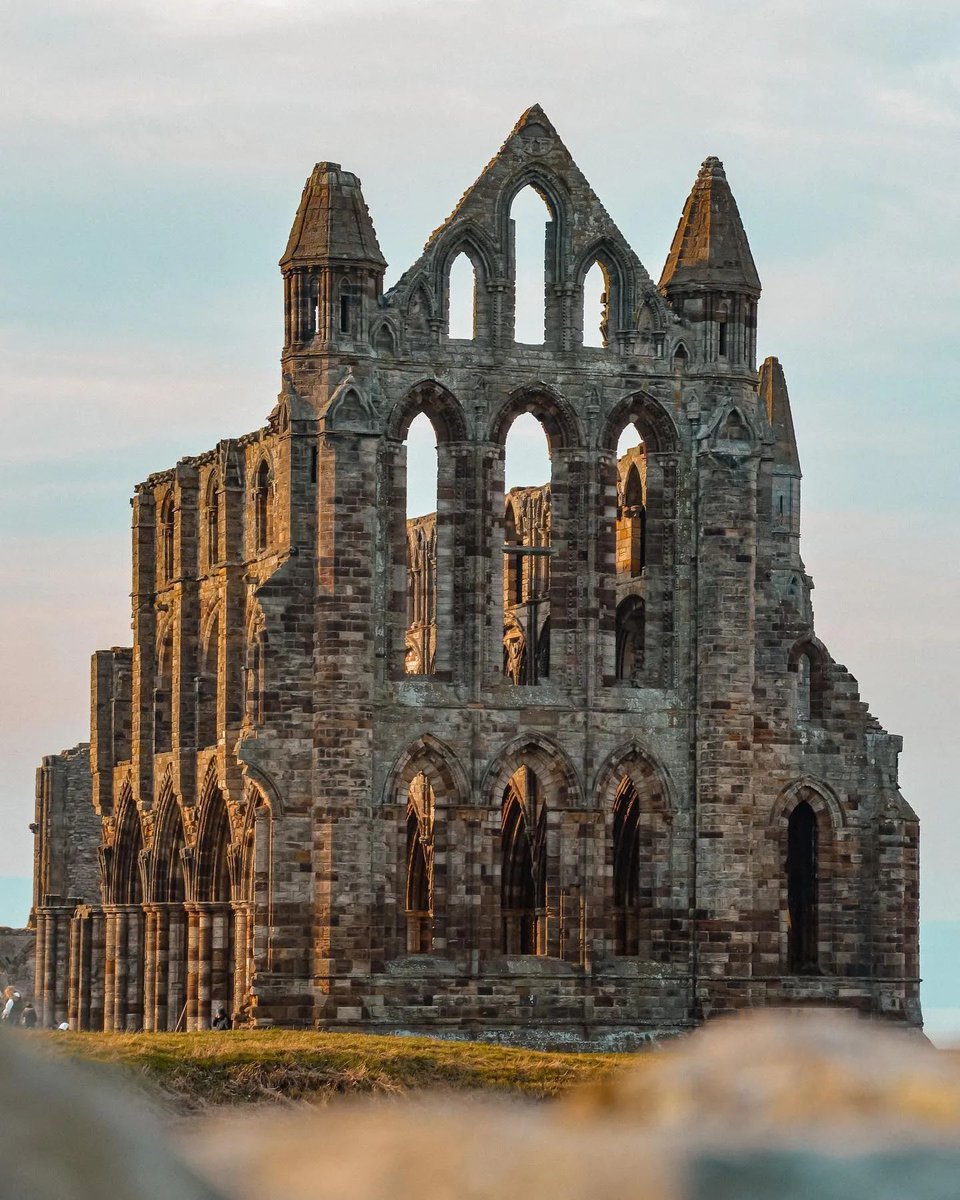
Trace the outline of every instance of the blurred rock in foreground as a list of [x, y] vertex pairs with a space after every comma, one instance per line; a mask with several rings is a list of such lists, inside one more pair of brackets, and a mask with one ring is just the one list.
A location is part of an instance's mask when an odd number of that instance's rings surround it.
[[249, 1109], [239, 1116], [207, 1118], [178, 1126], [174, 1138], [193, 1168], [188, 1170], [166, 1147], [161, 1123], [134, 1116], [129, 1098], [105, 1072], [87, 1072], [48, 1056], [35, 1056], [15, 1033], [0, 1034], [0, 1200], [392, 1200], [883, 1200], [951, 1200], [960, 1194], [960, 1071], [953, 1056], [936, 1052], [920, 1037], [829, 1013], [764, 1012], [718, 1021], [660, 1053], [641, 1056], [610, 1082], [553, 1105], [475, 1100], [455, 1094], [336, 1104], [321, 1108]]
[[833, 1013], [762, 1012], [719, 1021], [655, 1056], [643, 1056], [608, 1084], [554, 1106], [444, 1098], [350, 1103], [318, 1110], [217, 1120], [187, 1138], [187, 1152], [197, 1168], [237, 1200], [490, 1200], [800, 1200], [951, 1200], [960, 1194], [960, 1074], [949, 1056], [934, 1051], [922, 1038]]

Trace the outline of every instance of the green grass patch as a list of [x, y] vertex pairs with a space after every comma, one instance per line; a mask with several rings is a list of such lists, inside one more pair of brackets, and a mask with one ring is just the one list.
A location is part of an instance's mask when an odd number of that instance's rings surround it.
[[557, 1096], [579, 1085], [598, 1082], [636, 1055], [536, 1051], [478, 1043], [352, 1033], [257, 1030], [150, 1035], [37, 1033], [30, 1038], [51, 1052], [120, 1068], [158, 1098], [183, 1113], [216, 1105], [271, 1101], [314, 1101], [349, 1093], [393, 1094], [431, 1089], [507, 1093], [541, 1099]]

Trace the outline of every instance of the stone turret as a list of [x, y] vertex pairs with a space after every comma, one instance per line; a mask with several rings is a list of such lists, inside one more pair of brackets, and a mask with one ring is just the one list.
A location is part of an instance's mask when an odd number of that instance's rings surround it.
[[761, 286], [740, 215], [719, 158], [711, 157], [704, 160], [683, 211], [658, 287], [677, 312], [700, 332], [701, 350], [705, 360], [753, 368], [755, 359], [756, 308]]
[[357, 176], [342, 169], [338, 163], [317, 163], [306, 183], [281, 263], [285, 290], [285, 355], [305, 349], [318, 353], [354, 349], [366, 343], [370, 313], [382, 291], [383, 275], [386, 266]]

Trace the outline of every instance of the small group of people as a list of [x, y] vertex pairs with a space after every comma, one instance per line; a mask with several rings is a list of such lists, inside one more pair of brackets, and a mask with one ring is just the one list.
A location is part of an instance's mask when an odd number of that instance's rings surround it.
[[3, 1001], [2, 1012], [0, 1012], [0, 1023], [10, 1026], [20, 1026], [26, 1028], [34, 1028], [37, 1024], [37, 1012], [30, 1002], [24, 1003], [21, 993], [13, 985], [8, 985], [3, 991], [2, 995]]

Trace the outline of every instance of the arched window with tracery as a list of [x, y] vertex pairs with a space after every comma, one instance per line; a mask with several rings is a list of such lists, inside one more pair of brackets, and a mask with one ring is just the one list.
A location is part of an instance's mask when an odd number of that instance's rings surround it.
[[787, 826], [787, 856], [786, 860], [788, 929], [787, 942], [787, 963], [789, 972], [797, 974], [819, 974], [818, 877], [819, 856], [817, 816], [808, 800], [801, 800], [789, 815]]
[[173, 496], [168, 493], [161, 505], [158, 524], [158, 561], [160, 584], [170, 583], [173, 579], [174, 573], [174, 528], [175, 514]]
[[521, 767], [512, 776], [503, 793], [501, 831], [501, 893], [502, 945], [504, 953], [524, 955], [546, 954], [546, 809], [537, 777], [529, 767]]
[[254, 532], [254, 548], [257, 553], [263, 552], [271, 546], [273, 539], [273, 512], [272, 477], [269, 465], [266, 459], [262, 459], [254, 475], [253, 500]]
[[406, 817], [406, 880], [405, 885], [406, 947], [408, 954], [430, 953], [433, 945], [433, 875], [435, 796], [427, 777], [422, 772], [414, 777], [409, 789]]

